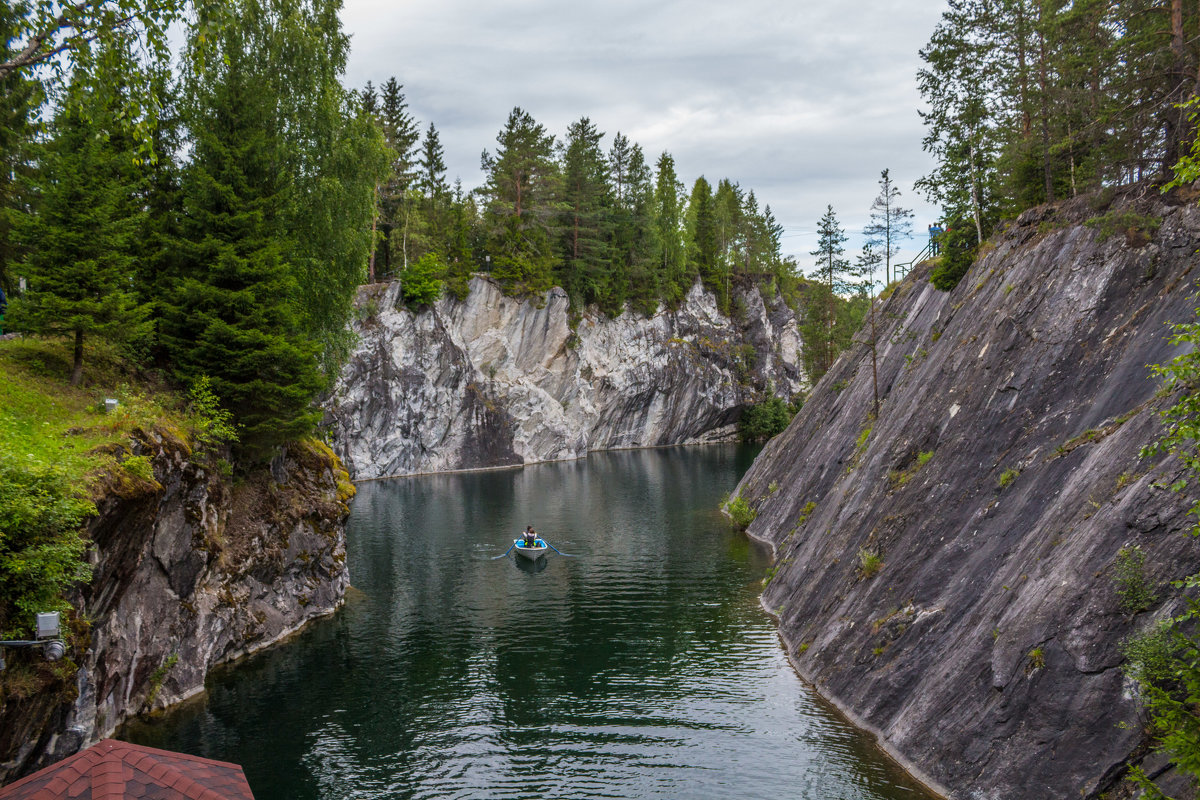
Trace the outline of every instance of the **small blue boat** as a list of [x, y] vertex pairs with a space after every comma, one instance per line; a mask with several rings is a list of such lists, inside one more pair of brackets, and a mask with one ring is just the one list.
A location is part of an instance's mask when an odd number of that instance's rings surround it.
[[532, 561], [537, 559], [545, 555], [550, 548], [542, 538], [536, 538], [533, 546], [527, 546], [523, 537], [514, 540], [514, 545], [513, 550], [520, 556]]

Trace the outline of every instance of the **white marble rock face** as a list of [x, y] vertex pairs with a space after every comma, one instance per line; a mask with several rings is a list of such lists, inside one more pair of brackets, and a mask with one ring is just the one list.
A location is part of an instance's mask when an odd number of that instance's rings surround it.
[[589, 309], [572, 325], [568, 297], [560, 288], [528, 301], [505, 297], [496, 282], [477, 274], [465, 302], [447, 298], [418, 313], [397, 307], [400, 284], [364, 287], [358, 302], [364, 318], [355, 326], [360, 342], [328, 402], [336, 450], [356, 479], [579, 458], [592, 450], [696, 443], [731, 438], [740, 409], [773, 393], [786, 398], [808, 387], [800, 361], [800, 339], [794, 314], [779, 300], [766, 305], [756, 289], [739, 293], [744, 311], [735, 321], [719, 313], [714, 297], [696, 284], [677, 311], [660, 311], [649, 318], [628, 311], [614, 320]]

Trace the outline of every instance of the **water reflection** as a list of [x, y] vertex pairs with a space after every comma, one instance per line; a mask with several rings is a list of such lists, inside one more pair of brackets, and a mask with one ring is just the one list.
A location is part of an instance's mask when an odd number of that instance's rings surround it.
[[[844, 725], [796, 679], [756, 598], [767, 555], [730, 529], [715, 507], [745, 469], [752, 453], [734, 447], [613, 453], [521, 470], [366, 483], [353, 504], [349, 558], [356, 593], [344, 611], [294, 640], [214, 675], [207, 700], [127, 732], [132, 740], [242, 763], [258, 800], [320, 798], [724, 798], [728, 796], [850, 799], [924, 797], [865, 737]], [[551, 543], [580, 557], [493, 560], [526, 525], [533, 525]]]

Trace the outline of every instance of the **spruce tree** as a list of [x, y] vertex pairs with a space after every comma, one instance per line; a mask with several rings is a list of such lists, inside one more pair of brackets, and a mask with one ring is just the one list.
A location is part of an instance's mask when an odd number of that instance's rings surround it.
[[241, 452], [253, 460], [268, 457], [276, 446], [308, 433], [320, 415], [311, 401], [324, 384], [319, 366], [319, 336], [305, 325], [304, 294], [298, 277], [304, 272], [286, 257], [299, 251], [292, 229], [295, 178], [280, 167], [295, 162], [287, 137], [290, 129], [277, 93], [294, 63], [284, 61], [272, 46], [283, 34], [274, 8], [248, 1], [222, 26], [218, 37], [189, 42], [185, 111], [194, 156], [183, 174], [181, 189], [183, 210], [160, 327], [163, 342], [181, 379], [189, 383], [207, 374], [214, 392], [238, 422]]
[[656, 270], [664, 301], [671, 307], [677, 307], [691, 287], [693, 277], [688, 271], [687, 254], [683, 237], [683, 210], [680, 196], [683, 186], [677, 179], [674, 159], [665, 151], [656, 162], [656, 177], [652, 211], [657, 255]]
[[691, 274], [699, 276], [706, 288], [716, 295], [718, 307], [721, 311], [727, 313], [729, 309], [728, 277], [722, 272], [718, 252], [718, 239], [713, 197], [711, 186], [702, 175], [694, 182], [688, 205], [686, 217], [687, 223], [686, 232], [688, 265]]
[[608, 165], [600, 144], [603, 134], [585, 117], [569, 126], [562, 159], [562, 200], [563, 210], [560, 219], [562, 261], [559, 280], [576, 306], [591, 303], [599, 304], [604, 311], [613, 315], [618, 314], [624, 299], [623, 276], [615, 275], [612, 257], [612, 200], [608, 177]]
[[75, 387], [82, 382], [85, 345], [91, 337], [121, 343], [149, 335], [149, 304], [140, 302], [134, 291], [137, 247], [145, 219], [144, 203], [145, 177], [137, 165], [137, 143], [117, 127], [114, 108], [99, 106], [73, 87], [54, 118], [52, 139], [43, 148], [35, 181], [38, 200], [37, 212], [18, 219], [16, 237], [27, 253], [19, 271], [29, 279], [29, 289], [11, 303], [9, 324], [15, 328], [42, 334], [69, 336], [73, 342], [73, 362], [70, 381]]
[[[402, 85], [393, 76], [387, 80], [382, 88], [379, 117], [382, 123], [385, 142], [393, 154], [388, 176], [379, 188], [380, 228], [380, 242], [377, 248], [377, 261], [381, 262], [383, 273], [388, 274], [406, 266], [409, 254], [408, 233], [415, 227], [413, 217], [419, 205], [409, 193], [416, 179], [417, 161], [417, 146], [420, 139], [419, 127], [409, 112]], [[393, 263], [393, 253], [398, 254], [399, 266]]]

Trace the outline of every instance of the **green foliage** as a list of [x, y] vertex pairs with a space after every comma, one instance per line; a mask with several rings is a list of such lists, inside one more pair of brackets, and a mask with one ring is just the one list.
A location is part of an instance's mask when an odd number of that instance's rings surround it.
[[[1128, 661], [1126, 671], [1137, 683], [1159, 745], [1182, 774], [1200, 780], [1200, 639], [1196, 635], [1200, 617], [1200, 603], [1194, 596], [1200, 585], [1200, 574], [1174, 584], [1183, 594], [1184, 611], [1141, 636], [1127, 641], [1124, 651]], [[1179, 480], [1170, 488], [1182, 493], [1200, 469], [1200, 357], [1194, 345], [1200, 340], [1200, 323], [1194, 322], [1175, 325], [1172, 345], [1189, 345], [1183, 354], [1153, 370], [1176, 403], [1162, 413], [1166, 435], [1142, 450], [1142, 458], [1161, 452], [1173, 454], [1183, 463], [1192, 477]], [[1125, 569], [1132, 574], [1130, 598], [1139, 605], [1154, 601], [1138, 588], [1142, 563], [1135, 554], [1127, 555]], [[1150, 798], [1166, 798], [1140, 768], [1131, 770], [1131, 780]], [[1192, 515], [1200, 515], [1200, 499], [1190, 506]]]
[[951, 0], [921, 57], [926, 62], [917, 79], [927, 107], [922, 113], [928, 130], [923, 144], [938, 164], [917, 186], [946, 210], [949, 218], [968, 221], [976, 247], [992, 233], [999, 222], [1031, 206], [1099, 189], [1164, 175], [1173, 163], [1179, 166], [1178, 176], [1186, 178], [1195, 162], [1185, 153], [1194, 131], [1181, 104], [1194, 93], [1192, 83], [1183, 77], [1198, 56], [1197, 40], [1190, 34], [1200, 22], [1200, 8], [1186, 4], [1161, 5], [1138, 3], [974, 3], [967, 0]]
[[946, 232], [942, 234], [943, 253], [938, 264], [930, 273], [930, 282], [940, 291], [951, 291], [965, 275], [975, 260], [978, 250], [978, 245], [971, 230], [966, 222], [961, 220], [947, 226]]
[[[1149, 713], [1152, 730], [1161, 750], [1169, 755], [1176, 768], [1184, 775], [1200, 779], [1200, 643], [1196, 636], [1196, 625], [1200, 618], [1200, 603], [1193, 597], [1185, 596], [1185, 609], [1183, 613], [1126, 642], [1123, 651], [1128, 661], [1124, 668], [1126, 673], [1137, 681], [1141, 698]], [[1133, 770], [1130, 777], [1150, 797], [1166, 798], [1141, 770]], [[1176, 586], [1192, 591], [1200, 585], [1200, 581], [1194, 576]]]
[[1157, 598], [1145, 574], [1145, 553], [1139, 545], [1123, 547], [1119, 550], [1113, 566], [1113, 579], [1117, 586], [1117, 593], [1124, 611], [1135, 614], [1149, 609]]
[[1176, 642], [1170, 621], [1164, 620], [1157, 623], [1147, 631], [1139, 635], [1131, 637], [1122, 643], [1121, 652], [1126, 661], [1122, 668], [1124, 673], [1143, 687], [1153, 686], [1164, 688], [1168, 688], [1174, 674], [1176, 651]]
[[382, 163], [378, 129], [366, 118], [352, 115], [349, 97], [337, 83], [348, 46], [333, 9], [300, 0], [267, 0], [240, 5], [213, 31], [191, 35], [185, 66], [184, 118], [192, 138], [192, 160], [181, 176], [182, 213], [171, 247], [171, 264], [163, 292], [161, 336], [179, 377], [186, 381], [210, 375], [213, 390], [240, 425], [238, 449], [250, 459], [266, 458], [279, 445], [309, 432], [319, 415], [311, 401], [333, 376], [332, 368], [346, 344], [344, 331], [369, 244], [368, 225], [376, 172]]
[[511, 292], [517, 294], [538, 293], [550, 288], [553, 282], [552, 269], [554, 259], [551, 224], [560, 178], [558, 166], [553, 157], [555, 139], [524, 110], [517, 106], [510, 114], [504, 128], [496, 138], [499, 146], [494, 154], [484, 152], [481, 163], [488, 180], [483, 191], [487, 200], [483, 223], [487, 238], [487, 250], [492, 260], [492, 274]]
[[198, 449], [202, 451], [213, 451], [234, 443], [238, 440], [237, 432], [232, 413], [221, 407], [220, 400], [212, 391], [210, 378], [206, 375], [200, 375], [193, 382], [188, 394], [189, 408], [194, 436]]
[[1001, 489], [1006, 489], [1013, 483], [1020, 474], [1020, 470], [1015, 468], [1008, 468], [1003, 471], [999, 477], [998, 482], [998, 487]]
[[441, 296], [445, 283], [438, 277], [448, 270], [435, 253], [427, 253], [400, 273], [401, 295], [406, 305], [415, 308], [431, 305]]
[[1084, 224], [1097, 231], [1097, 240], [1103, 242], [1115, 235], [1120, 234], [1124, 236], [1128, 247], [1140, 247], [1149, 242], [1161, 225], [1162, 220], [1157, 217], [1138, 214], [1132, 211], [1111, 211], [1103, 215], [1090, 218]]
[[753, 509], [746, 500], [739, 495], [739, 496], [729, 501], [726, 508], [735, 526], [741, 530], [745, 530], [753, 522], [757, 515], [757, 510]]
[[1031, 650], [1028, 654], [1028, 671], [1042, 670], [1045, 666], [1045, 660], [1043, 648], [1038, 647]]
[[932, 458], [934, 454], [933, 451], [921, 451], [916, 458], [906, 469], [900, 470], [893, 470], [889, 472], [889, 482], [895, 487], [899, 487], [904, 485], [922, 469]]
[[884, 564], [881, 556], [877, 550], [863, 547], [859, 549], [857, 554], [858, 566], [858, 570], [861, 577], [865, 579], [870, 579], [880, 572]]
[[151, 708], [157, 696], [166, 677], [170, 671], [178, 662], [179, 658], [178, 653], [172, 653], [162, 664], [151, 673], [148, 681], [149, 689], [145, 705], [146, 708]]
[[[1175, 403], [1162, 414], [1166, 430], [1164, 436], [1142, 450], [1141, 456], [1145, 458], [1159, 452], [1171, 453], [1178, 457], [1193, 476], [1200, 472], [1200, 382], [1200, 325], [1200, 321], [1174, 325], [1170, 344], [1175, 347], [1186, 347], [1184, 352], [1166, 364], [1153, 366], [1153, 372], [1162, 382], [1164, 391], [1175, 397]], [[1173, 491], [1182, 492], [1189, 486], [1189, 480], [1185, 478], [1171, 486]], [[1193, 516], [1200, 516], [1200, 498], [1189, 507]], [[1194, 534], [1200, 534], [1200, 525], [1192, 529]], [[1200, 318], [1200, 308], [1196, 313]]]
[[139, 301], [132, 289], [135, 246], [144, 215], [142, 197], [143, 177], [136, 166], [133, 141], [116, 131], [115, 110], [87, 105], [76, 87], [54, 120], [54, 136], [42, 150], [36, 186], [40, 202], [36, 212], [22, 216], [15, 232], [28, 254], [19, 269], [30, 281], [30, 289], [12, 301], [8, 322], [11, 327], [29, 332], [71, 336], [75, 342], [71, 378], [75, 386], [82, 382], [85, 342], [95, 336], [112, 341], [143, 339], [149, 332], [149, 305]]
[[143, 455], [139, 456], [132, 456], [121, 462], [121, 466], [127, 473], [143, 482], [154, 482], [155, 478], [152, 463], [148, 456]]
[[769, 439], [782, 432], [787, 427], [798, 408], [788, 404], [778, 397], [771, 397], [765, 401], [746, 407], [738, 421], [738, 431], [742, 440], [746, 442], [763, 441]]
[[[63, 597], [67, 590], [90, 576], [90, 569], [83, 558], [88, 545], [78, 532], [86, 518], [96, 513], [94, 505], [73, 485], [69, 471], [52, 462], [32, 459], [12, 451], [6, 442], [0, 444], [0, 606], [0, 634], [7, 638], [16, 637], [29, 630], [36, 612], [69, 609]], [[0, 423], [7, 427], [14, 421], [10, 418], [0, 418]]]

